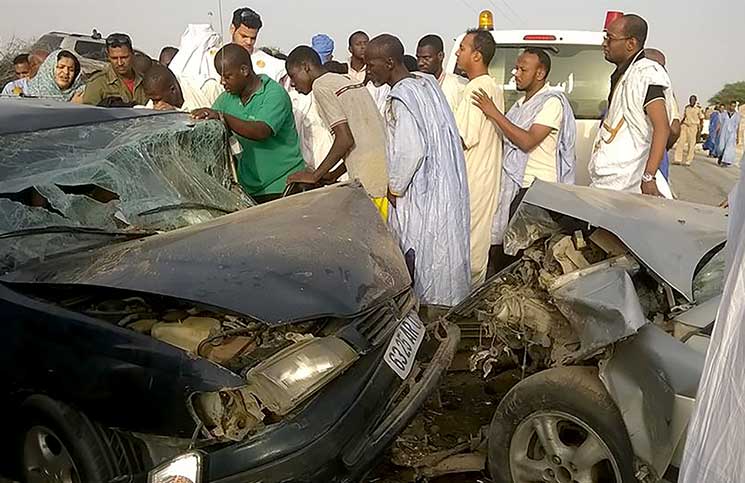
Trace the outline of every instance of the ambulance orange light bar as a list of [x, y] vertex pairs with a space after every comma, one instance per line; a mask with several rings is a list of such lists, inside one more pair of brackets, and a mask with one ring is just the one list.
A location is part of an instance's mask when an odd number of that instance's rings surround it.
[[483, 30], [487, 30], [491, 31], [494, 30], [494, 21], [492, 12], [488, 10], [483, 10], [479, 16], [479, 29]]
[[604, 31], [607, 30], [608, 26], [616, 20], [624, 15], [624, 13], [619, 11], [607, 11], [603, 29]]
[[528, 41], [553, 41], [557, 40], [555, 35], [527, 35], [525, 36], [524, 36], [523, 40]]

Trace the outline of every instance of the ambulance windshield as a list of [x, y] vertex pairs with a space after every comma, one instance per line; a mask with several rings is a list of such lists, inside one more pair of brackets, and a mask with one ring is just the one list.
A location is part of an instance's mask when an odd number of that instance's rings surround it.
[[[554, 44], [541, 46], [531, 43], [531, 47], [543, 47], [551, 57], [552, 65], [549, 80], [551, 87], [563, 90], [567, 95], [573, 108], [576, 119], [600, 119], [607, 106], [610, 81], [610, 76], [614, 69], [613, 65], [604, 59], [600, 46], [586, 45], [570, 45]], [[505, 106], [508, 110], [523, 94], [517, 91], [513, 71], [517, 59], [525, 45], [498, 45], [495, 56], [490, 65], [490, 74], [505, 86]]]

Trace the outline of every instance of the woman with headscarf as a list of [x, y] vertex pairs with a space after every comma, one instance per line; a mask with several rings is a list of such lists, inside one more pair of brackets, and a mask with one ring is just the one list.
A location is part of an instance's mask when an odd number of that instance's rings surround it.
[[66, 50], [58, 50], [49, 55], [41, 66], [37, 75], [28, 82], [28, 87], [25, 93], [27, 97], [32, 97], [70, 101], [74, 100], [74, 97], [82, 92], [83, 84], [80, 62], [75, 55]]

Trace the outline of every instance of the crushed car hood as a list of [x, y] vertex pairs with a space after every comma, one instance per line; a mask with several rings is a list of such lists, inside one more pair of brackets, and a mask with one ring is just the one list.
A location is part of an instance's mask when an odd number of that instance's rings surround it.
[[569, 185], [554, 184], [536, 181], [525, 195], [522, 203], [538, 207], [578, 219], [613, 233], [652, 271], [689, 300], [693, 302], [693, 277], [700, 262], [709, 252], [725, 243], [727, 235], [727, 216], [723, 209], [702, 205], [641, 195]]
[[360, 185], [340, 185], [310, 192], [224, 216], [210, 222], [143, 239], [67, 255], [27, 265], [0, 278], [1, 282], [109, 287], [169, 296], [224, 309], [256, 318], [270, 325], [277, 325], [326, 316], [346, 317], [359, 313], [377, 302], [402, 293], [411, 283], [406, 264], [398, 246]]

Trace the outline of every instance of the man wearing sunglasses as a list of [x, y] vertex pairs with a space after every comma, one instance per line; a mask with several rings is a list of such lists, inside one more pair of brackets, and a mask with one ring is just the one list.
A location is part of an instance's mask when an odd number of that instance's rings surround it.
[[644, 47], [648, 32], [647, 22], [637, 15], [629, 14], [619, 18], [608, 26], [603, 44], [603, 51], [606, 59], [618, 67], [611, 77], [611, 88], [608, 111], [597, 134], [589, 169], [593, 187], [659, 196], [658, 181], [662, 188], [665, 184], [661, 176], [656, 176], [665, 152], [670, 132], [670, 124], [667, 106], [673, 103], [670, 78], [664, 68], [657, 63], [645, 58]]
[[109, 60], [109, 64], [103, 72], [88, 83], [83, 98], [83, 103], [91, 105], [111, 105], [113, 100], [114, 105], [124, 106], [145, 105], [148, 100], [142, 82], [142, 75], [137, 72], [134, 66], [135, 55], [129, 35], [116, 33], [106, 38], [106, 47]]

